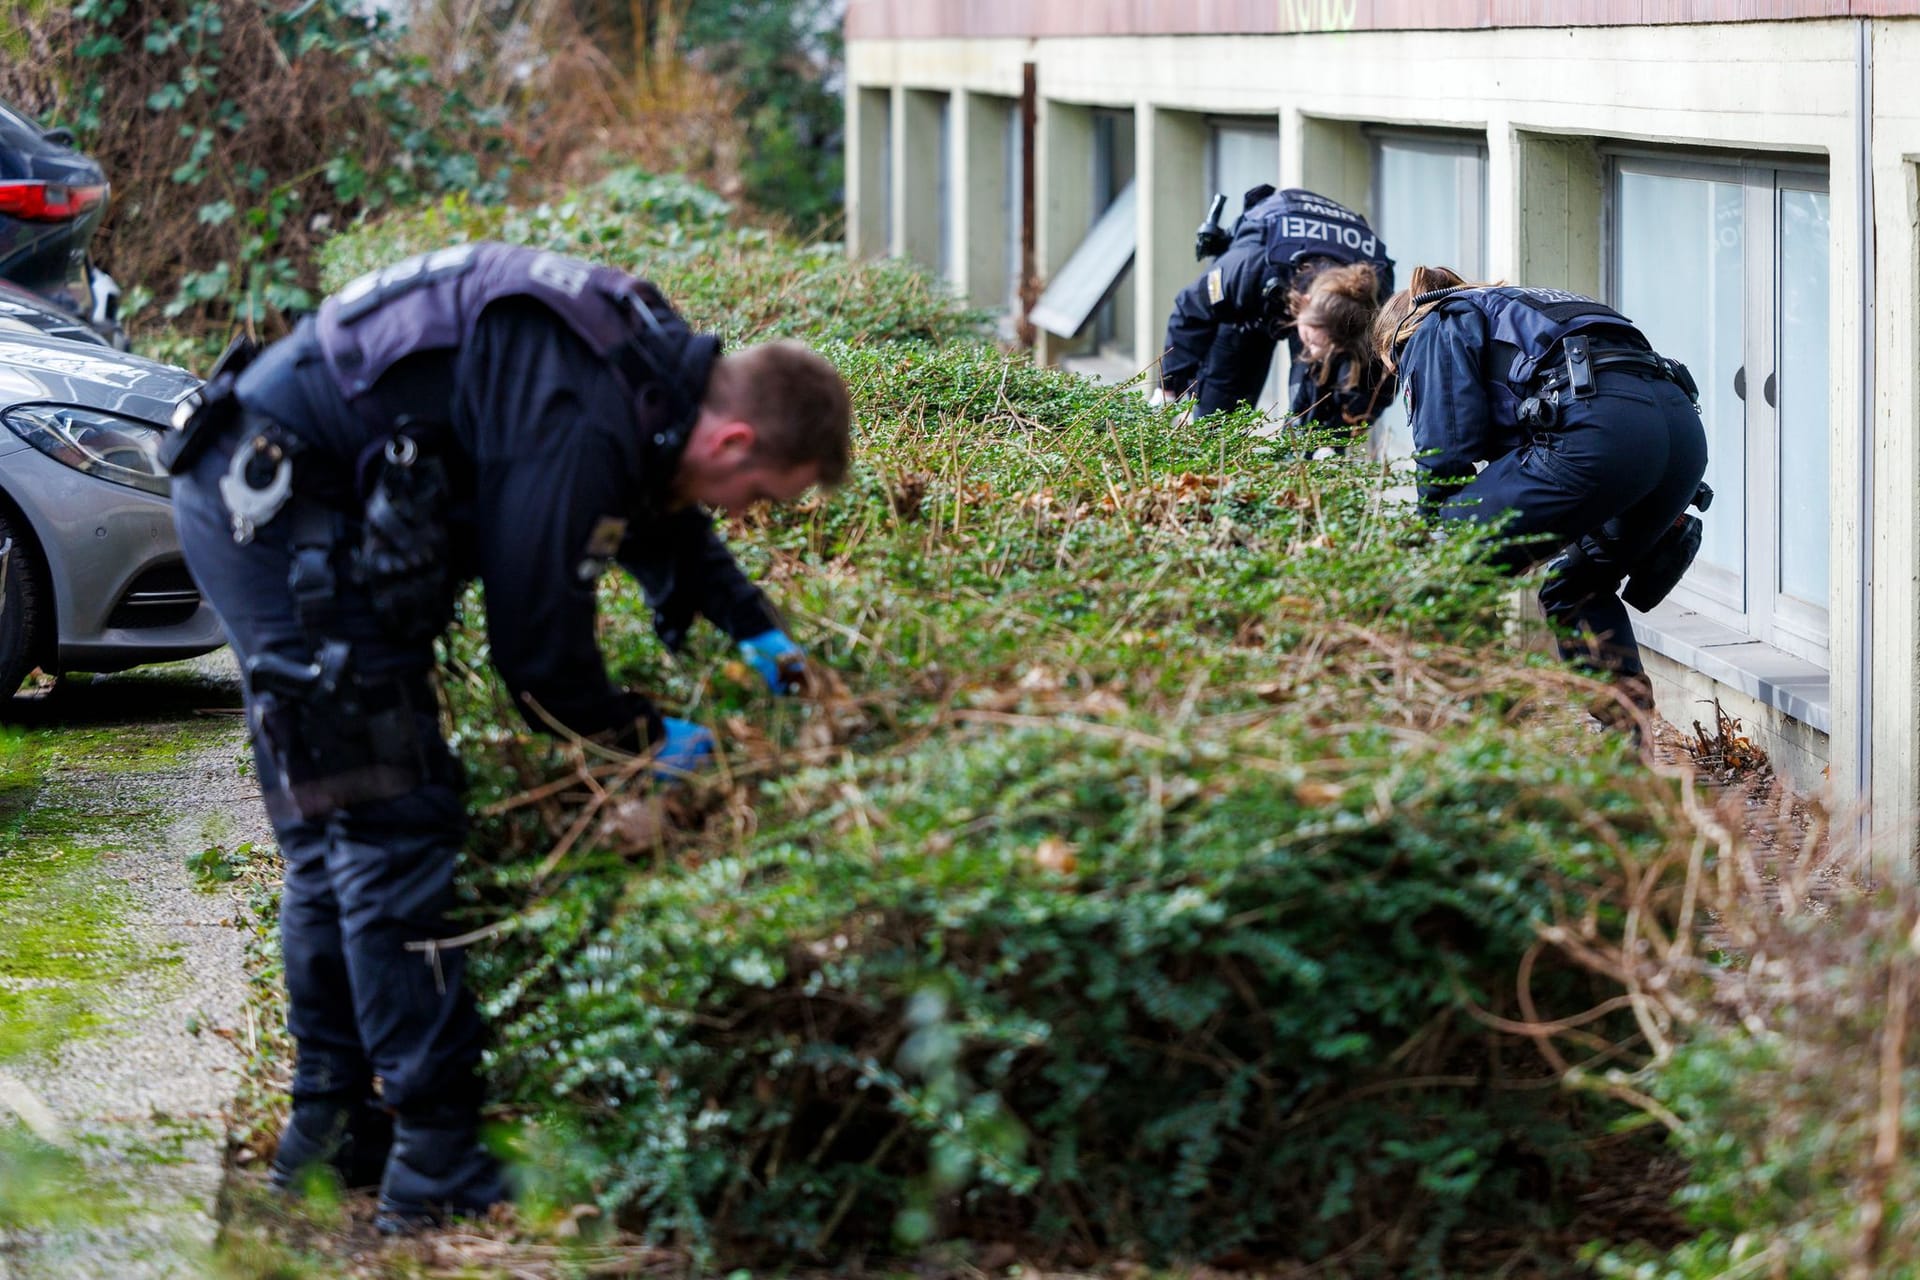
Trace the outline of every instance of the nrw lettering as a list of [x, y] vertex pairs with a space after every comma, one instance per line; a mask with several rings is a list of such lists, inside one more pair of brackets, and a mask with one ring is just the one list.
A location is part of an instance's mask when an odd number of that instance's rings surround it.
[[1308, 33], [1346, 32], [1356, 30], [1360, 0], [1281, 0], [1281, 13], [1283, 24], [1288, 31]]

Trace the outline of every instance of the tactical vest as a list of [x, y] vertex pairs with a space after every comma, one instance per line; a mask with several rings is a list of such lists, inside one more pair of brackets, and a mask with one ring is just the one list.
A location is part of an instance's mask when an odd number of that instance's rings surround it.
[[1374, 267], [1382, 299], [1393, 291], [1393, 262], [1378, 236], [1361, 215], [1312, 192], [1297, 188], [1278, 191], [1245, 212], [1236, 227], [1234, 242], [1257, 239], [1264, 244], [1269, 269], [1286, 277], [1305, 259], [1322, 256], [1343, 263], [1367, 262]]
[[653, 287], [621, 272], [546, 251], [497, 243], [478, 243], [425, 253], [356, 279], [322, 304], [316, 319], [317, 339], [335, 384], [350, 403], [362, 399], [388, 370], [407, 356], [458, 347], [488, 304], [508, 297], [527, 296], [545, 305], [597, 354], [613, 363], [636, 391], [654, 381], [691, 408], [699, 389], [685, 387], [680, 374], [690, 342], [715, 340], [694, 336]]
[[1493, 352], [1491, 367], [1499, 378], [1490, 388], [1494, 419], [1501, 427], [1517, 427], [1520, 404], [1527, 398], [1538, 375], [1566, 336], [1605, 330], [1609, 339], [1646, 351], [1651, 347], [1629, 319], [1598, 301], [1566, 290], [1512, 286], [1490, 286], [1452, 291], [1439, 306], [1440, 311], [1475, 309], [1486, 319]]

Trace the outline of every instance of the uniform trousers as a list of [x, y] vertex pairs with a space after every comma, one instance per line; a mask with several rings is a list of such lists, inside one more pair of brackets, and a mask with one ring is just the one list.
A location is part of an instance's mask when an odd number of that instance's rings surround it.
[[1681, 388], [1663, 378], [1631, 371], [1605, 370], [1596, 375], [1596, 394], [1580, 399], [1562, 398], [1562, 421], [1556, 428], [1537, 431], [1527, 444], [1491, 462], [1477, 477], [1449, 496], [1439, 511], [1442, 519], [1498, 523], [1507, 540], [1500, 553], [1503, 564], [1516, 571], [1553, 558], [1538, 598], [1558, 635], [1562, 657], [1596, 672], [1636, 676], [1644, 670], [1620, 589], [1630, 570], [1686, 509], [1707, 466], [1707, 445], [1701, 417]]

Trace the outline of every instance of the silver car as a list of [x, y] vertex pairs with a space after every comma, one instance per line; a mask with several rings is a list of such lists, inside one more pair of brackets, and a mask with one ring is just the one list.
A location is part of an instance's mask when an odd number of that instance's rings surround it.
[[206, 653], [224, 643], [216, 617], [199, 595], [181, 557], [172, 521], [168, 479], [155, 460], [155, 450], [176, 402], [200, 385], [189, 372], [95, 344], [49, 337], [20, 326], [0, 325], [0, 592], [0, 700], [11, 696], [31, 670], [101, 672]]

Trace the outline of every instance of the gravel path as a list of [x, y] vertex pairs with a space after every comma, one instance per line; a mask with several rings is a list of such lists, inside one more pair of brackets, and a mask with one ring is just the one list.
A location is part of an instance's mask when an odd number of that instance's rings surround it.
[[[99, 1026], [40, 1058], [6, 1064], [5, 1072], [36, 1095], [59, 1122], [106, 1209], [96, 1226], [67, 1226], [12, 1241], [0, 1251], [0, 1280], [31, 1277], [200, 1277], [212, 1274], [208, 1260], [226, 1136], [223, 1113], [239, 1086], [247, 1041], [241, 903], [232, 892], [197, 889], [186, 860], [211, 845], [271, 841], [253, 782], [237, 767], [245, 734], [239, 715], [197, 715], [194, 704], [237, 700], [230, 667], [204, 666], [182, 683], [162, 684], [160, 717], [116, 732], [96, 751], [50, 775], [35, 805], [85, 808], [89, 841], [101, 847], [99, 882], [123, 887], [122, 931], [139, 959], [127, 979], [111, 985]], [[119, 682], [97, 681], [49, 706], [47, 722], [56, 734], [69, 717], [98, 726]], [[169, 756], [151, 749], [169, 736], [187, 745]], [[123, 686], [136, 707], [145, 684]], [[182, 719], [170, 725], [165, 717], [174, 703]], [[65, 711], [69, 698], [79, 698], [79, 713]], [[160, 761], [144, 764], [143, 749]]]

